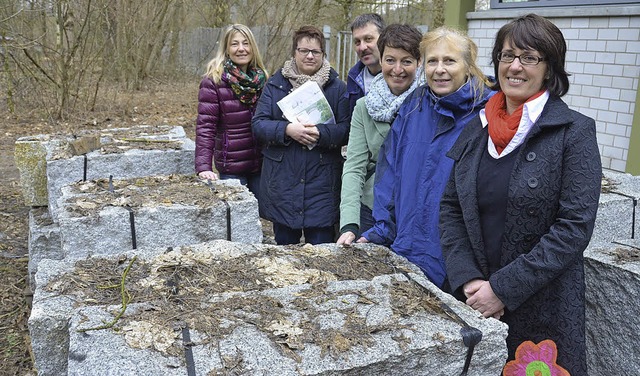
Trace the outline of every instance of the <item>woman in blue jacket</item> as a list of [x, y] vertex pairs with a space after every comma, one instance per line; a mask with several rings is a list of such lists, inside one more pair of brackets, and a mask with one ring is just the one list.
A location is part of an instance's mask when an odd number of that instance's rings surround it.
[[427, 85], [417, 88], [402, 106], [380, 151], [376, 172], [373, 215], [376, 224], [360, 238], [359, 242], [372, 242], [390, 246], [392, 250], [416, 264], [435, 285], [447, 291], [445, 267], [440, 244], [438, 226], [440, 200], [454, 161], [445, 155], [469, 121], [476, 116], [493, 92], [487, 87], [491, 84], [476, 64], [477, 46], [469, 37], [454, 29], [442, 27], [425, 34], [421, 42], [421, 48]]
[[[263, 146], [263, 163], [260, 187], [260, 211], [265, 218], [272, 221], [276, 243], [281, 245], [299, 243], [304, 232], [305, 241], [312, 244], [335, 242], [335, 225], [338, 221], [341, 177], [343, 160], [340, 150], [348, 141], [350, 116], [348, 99], [345, 95], [346, 86], [325, 58], [323, 33], [314, 26], [303, 26], [293, 34], [292, 58], [285, 62], [284, 67], [269, 79], [259, 100], [252, 124], [254, 133]], [[294, 119], [286, 119], [276, 103], [307, 81], [315, 81], [321, 87], [334, 115], [335, 124], [303, 124]]]

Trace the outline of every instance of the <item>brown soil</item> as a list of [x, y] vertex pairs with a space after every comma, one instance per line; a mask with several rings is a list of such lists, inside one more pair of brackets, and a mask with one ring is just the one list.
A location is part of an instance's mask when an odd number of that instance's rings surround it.
[[27, 277], [28, 247], [28, 215], [30, 208], [24, 205], [19, 184], [19, 173], [14, 163], [14, 142], [20, 137], [53, 133], [80, 133], [84, 130], [129, 127], [135, 125], [176, 125], [183, 126], [189, 137], [193, 139], [197, 104], [198, 78], [181, 81], [155, 81], [143, 91], [127, 92], [113, 88], [98, 111], [73, 115], [66, 121], [54, 123], [48, 121], [41, 111], [21, 111], [17, 114], [10, 114], [0, 105], [0, 302], [0, 375], [30, 375], [35, 373], [31, 352], [27, 321], [30, 311], [30, 290]]

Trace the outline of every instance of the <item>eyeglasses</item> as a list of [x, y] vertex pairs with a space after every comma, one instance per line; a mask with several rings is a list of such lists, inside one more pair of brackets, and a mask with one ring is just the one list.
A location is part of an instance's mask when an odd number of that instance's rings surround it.
[[296, 51], [301, 55], [306, 57], [310, 52], [315, 58], [319, 57], [324, 53], [320, 50], [315, 50], [304, 48], [296, 48]]
[[512, 63], [517, 57], [522, 65], [536, 65], [540, 62], [546, 60], [546, 58], [540, 57], [534, 55], [528, 54], [516, 55], [512, 53], [506, 52], [499, 52], [497, 56], [498, 60], [505, 63]]

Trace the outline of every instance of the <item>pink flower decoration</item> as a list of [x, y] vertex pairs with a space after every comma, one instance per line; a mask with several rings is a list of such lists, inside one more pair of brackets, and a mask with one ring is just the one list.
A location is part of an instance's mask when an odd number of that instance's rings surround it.
[[570, 376], [569, 372], [560, 366], [556, 364], [557, 356], [557, 347], [554, 341], [547, 339], [536, 345], [531, 341], [526, 341], [520, 344], [516, 350], [515, 359], [507, 363], [503, 370], [503, 376]]

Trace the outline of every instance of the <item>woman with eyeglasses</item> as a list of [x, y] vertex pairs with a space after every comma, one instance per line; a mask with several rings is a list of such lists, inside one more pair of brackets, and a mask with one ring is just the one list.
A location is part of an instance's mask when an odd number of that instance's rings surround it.
[[507, 343], [510, 361], [505, 368], [505, 375], [511, 375], [521, 365], [514, 359], [519, 346], [527, 347], [547, 340], [549, 352], [557, 351], [557, 364], [546, 366], [563, 368], [572, 375], [586, 375], [585, 334], [585, 290], [583, 255], [593, 231], [599, 197], [602, 172], [594, 120], [572, 110], [560, 99], [569, 89], [568, 74], [565, 69], [566, 42], [561, 32], [554, 24], [540, 16], [529, 14], [511, 21], [498, 31], [492, 53], [499, 92], [489, 100], [484, 111], [466, 128], [448, 154], [455, 162], [441, 205], [440, 227], [447, 271], [452, 290], [465, 302], [485, 316], [499, 318], [510, 326]]
[[390, 246], [392, 250], [417, 265], [431, 282], [445, 291], [449, 291], [446, 279], [444, 260], [442, 256], [438, 227], [440, 200], [454, 161], [445, 156], [460, 133], [482, 108], [493, 93], [488, 87], [491, 83], [476, 65], [477, 47], [468, 36], [457, 30], [446, 27], [441, 27], [425, 34], [420, 44], [426, 84], [414, 90], [401, 107], [380, 150], [375, 172], [373, 216], [376, 223], [371, 229], [363, 233], [357, 242], [370, 242]]
[[196, 127], [195, 171], [200, 178], [209, 180], [226, 179], [237, 179], [258, 197], [261, 165], [261, 153], [259, 145], [252, 132], [251, 121], [258, 99], [266, 82], [268, 75], [257, 46], [254, 36], [249, 28], [240, 24], [235, 24], [228, 27], [221, 36], [216, 55], [208, 64], [206, 73], [200, 84], [198, 98], [198, 113]]
[[383, 73], [375, 77], [366, 96], [357, 101], [352, 115], [347, 154], [342, 177], [342, 187], [340, 207], [340, 236], [336, 244], [352, 244], [360, 234], [373, 226], [372, 208], [373, 204], [373, 185], [375, 178], [375, 171], [379, 150], [402, 103], [419, 85], [420, 78], [419, 70], [421, 66], [420, 43], [422, 35], [414, 26], [393, 24], [386, 27], [379, 36], [377, 43]]
[[[337, 73], [325, 58], [324, 35], [317, 27], [304, 26], [293, 33], [292, 57], [284, 63], [283, 67], [270, 78], [259, 101], [253, 121], [254, 134], [263, 145], [263, 164], [259, 205], [263, 216], [272, 222], [276, 243], [282, 245], [299, 243], [303, 235], [306, 242], [313, 244], [335, 242], [335, 227], [339, 214], [340, 182], [343, 160], [340, 149], [348, 140], [350, 115], [345, 83], [339, 79]], [[332, 111], [336, 123], [322, 124], [304, 124], [295, 119], [286, 119], [277, 103], [291, 92], [308, 81], [315, 81], [322, 90]]]

